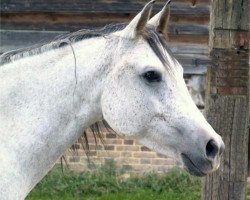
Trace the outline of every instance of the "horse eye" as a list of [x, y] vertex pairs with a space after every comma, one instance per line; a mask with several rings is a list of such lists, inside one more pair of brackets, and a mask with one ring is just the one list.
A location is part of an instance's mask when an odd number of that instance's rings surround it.
[[151, 70], [153, 71], [148, 71], [143, 74], [142, 76], [146, 81], [150, 83], [155, 82], [160, 82], [162, 79], [161, 74], [159, 72], [155, 71]]

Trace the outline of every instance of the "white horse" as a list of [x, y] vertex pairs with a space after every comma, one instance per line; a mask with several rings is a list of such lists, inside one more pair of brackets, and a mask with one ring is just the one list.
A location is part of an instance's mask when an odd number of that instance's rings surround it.
[[[79, 138], [84, 130], [96, 122], [104, 119], [116, 132], [140, 141], [144, 145], [162, 154], [173, 157], [187, 169], [193, 175], [202, 176], [212, 172], [218, 168], [224, 144], [221, 138], [208, 123], [192, 101], [185, 84], [183, 77], [183, 69], [168, 49], [164, 36], [168, 20], [169, 7], [168, 2], [161, 12], [149, 20], [149, 18], [154, 1], [150, 1], [143, 9], [124, 29], [119, 30], [98, 36], [95, 32], [79, 32], [68, 36], [68, 41], [74, 37], [76, 41], [67, 45], [67, 38], [59, 40], [50, 45], [14, 55], [6, 54], [1, 57], [3, 64], [0, 69], [0, 200], [17, 200], [24, 199], [30, 191], [46, 174], [51, 168], [59, 157]], [[93, 36], [84, 38], [84, 34]]]

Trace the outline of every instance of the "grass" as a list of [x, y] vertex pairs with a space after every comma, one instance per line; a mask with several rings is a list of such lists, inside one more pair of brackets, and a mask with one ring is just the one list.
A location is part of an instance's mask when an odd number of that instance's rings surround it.
[[161, 200], [165, 199], [176, 200], [180, 200], [184, 199], [189, 200], [196, 200], [200, 199], [200, 187], [201, 183], [199, 178], [192, 177], [185, 172], [177, 168], [175, 168], [168, 173], [159, 175], [155, 173], [150, 173], [143, 176], [133, 176], [125, 180], [121, 178], [122, 170], [117, 170], [114, 162], [111, 162], [94, 172], [87, 172], [79, 173], [64, 169], [63, 173], [61, 168], [57, 166], [35, 187], [27, 198], [27, 200], [96, 200], [115, 200], [119, 199], [126, 200]]
[[250, 184], [248, 182], [247, 189], [247, 200], [250, 200]]
[[[104, 166], [103, 166], [94, 172], [87, 172], [79, 173], [64, 169], [63, 173], [61, 168], [57, 166], [35, 187], [27, 198], [27, 200], [116, 200], [120, 199], [125, 200], [172, 200], [199, 200], [201, 196], [201, 180], [188, 174], [184, 171], [178, 168], [173, 168], [169, 173], [163, 174], [150, 173], [143, 176], [132, 176], [126, 179], [120, 177], [124, 171], [117, 169], [114, 162], [111, 162]], [[250, 199], [250, 185], [248, 185], [247, 195], [247, 199]]]

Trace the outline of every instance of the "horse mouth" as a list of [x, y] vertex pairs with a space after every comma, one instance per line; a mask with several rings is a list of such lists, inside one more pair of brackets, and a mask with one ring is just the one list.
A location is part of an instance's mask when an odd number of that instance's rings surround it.
[[201, 171], [194, 163], [186, 154], [182, 153], [181, 155], [183, 162], [185, 166], [185, 168], [191, 175], [198, 176], [204, 176], [207, 174]]

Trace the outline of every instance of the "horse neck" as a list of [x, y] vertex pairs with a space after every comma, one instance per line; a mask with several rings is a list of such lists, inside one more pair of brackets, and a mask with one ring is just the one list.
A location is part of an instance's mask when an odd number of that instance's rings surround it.
[[[49, 170], [66, 149], [70, 147], [88, 126], [102, 118], [100, 103], [102, 85], [105, 79], [107, 68], [107, 64], [109, 57], [105, 50], [106, 42], [105, 38], [94, 38], [75, 43], [73, 46], [69, 46], [34, 56], [21, 59], [13, 63], [3, 66], [0, 71], [0, 76], [6, 84], [0, 89], [4, 96], [10, 100], [7, 103], [0, 100], [0, 104], [4, 105], [6, 112], [0, 113], [0, 119], [4, 124], [0, 131], [1, 136], [0, 141], [0, 157], [4, 159], [1, 163], [6, 163], [0, 167], [0, 188], [6, 188], [5, 193], [0, 195], [17, 195], [8, 199], [22, 199]], [[73, 54], [71, 47], [73, 47], [76, 60], [76, 66]], [[18, 192], [13, 194], [13, 190]], [[12, 99], [9, 98], [12, 93]]]

